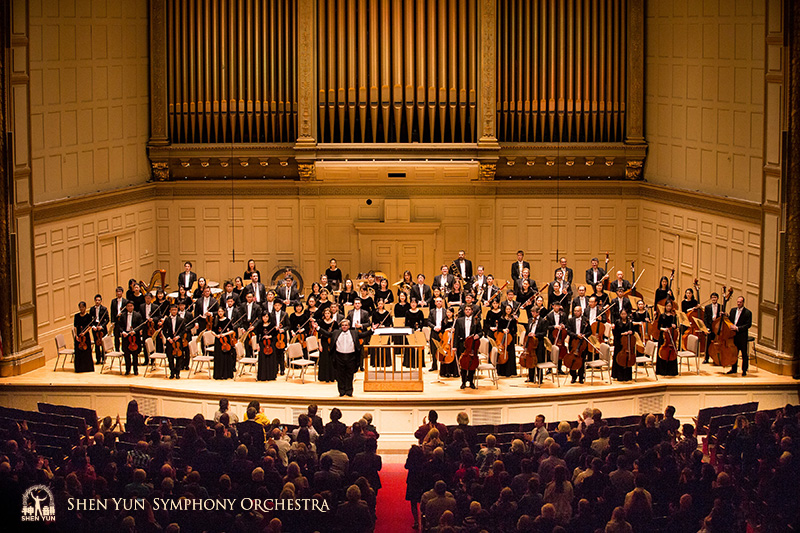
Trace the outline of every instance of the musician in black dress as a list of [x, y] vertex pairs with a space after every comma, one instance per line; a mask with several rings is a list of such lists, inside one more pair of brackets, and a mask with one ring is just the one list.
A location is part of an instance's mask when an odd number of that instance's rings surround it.
[[[379, 298], [377, 301], [376, 309], [372, 312], [371, 319], [373, 332], [379, 328], [392, 327], [393, 324], [391, 314], [385, 308], [384, 300]], [[370, 363], [374, 367], [378, 367], [391, 366], [391, 360], [392, 356], [390, 347], [372, 350]]]
[[129, 289], [127, 296], [127, 300], [134, 302], [135, 309], [138, 311], [145, 302], [145, 295], [142, 291], [140, 286], [138, 283], [134, 282], [131, 289]]
[[609, 297], [603, 289], [603, 283], [599, 283], [595, 285], [595, 291], [593, 295], [595, 297], [598, 306], [601, 310], [606, 307], [609, 303]]
[[496, 338], [499, 352], [503, 341], [507, 342], [506, 347], [507, 360], [503, 363], [498, 362], [496, 366], [498, 375], [505, 377], [517, 376], [517, 364], [515, 346], [516, 346], [517, 322], [517, 318], [511, 305], [505, 305], [503, 308], [503, 313], [498, 320], [497, 333], [501, 333], [506, 334]]
[[455, 279], [452, 286], [452, 290], [447, 294], [447, 300], [448, 306], [455, 305], [462, 306], [464, 301], [463, 298], [464, 294], [462, 290], [461, 283], [458, 279]]
[[197, 287], [194, 291], [192, 295], [193, 299], [196, 300], [204, 295], [204, 291], [206, 287], [210, 288], [205, 277], [199, 277], [197, 281]]
[[339, 327], [337, 322], [333, 320], [330, 308], [323, 309], [322, 320], [316, 322], [319, 329], [320, 347], [320, 356], [318, 362], [318, 380], [322, 382], [331, 382], [335, 381], [335, 371], [333, 361], [331, 346], [331, 336], [333, 331]]
[[245, 288], [243, 278], [239, 276], [234, 278], [234, 284], [233, 291], [238, 297], [241, 302], [244, 298]]
[[[448, 363], [441, 361], [439, 365], [440, 377], [459, 377], [459, 371], [458, 360], [454, 352], [454, 358], [452, 362]], [[445, 311], [445, 320], [441, 327], [443, 332], [451, 329], [450, 338], [453, 343], [453, 328], [456, 320], [454, 308], [447, 308]]]
[[[615, 353], [621, 352], [623, 342], [627, 341], [627, 337], [635, 334], [635, 326], [633, 321], [625, 309], [620, 314], [619, 319], [614, 322], [613, 330]], [[632, 380], [632, 367], [624, 367], [618, 364], [616, 357], [613, 357], [611, 375], [613, 379], [624, 382]], [[635, 342], [633, 344], [635, 351]]]
[[109, 315], [109, 311], [106, 307], [102, 305], [102, 295], [96, 294], [94, 299], [95, 304], [91, 311], [93, 321], [92, 330], [91, 330], [95, 348], [95, 364], [103, 364], [104, 360], [104, 349], [102, 341], [103, 337], [108, 333]]
[[[164, 338], [163, 345], [164, 343], [170, 374], [168, 379], [180, 379], [180, 361], [183, 351], [182, 341], [185, 327], [184, 324], [184, 319], [178, 316], [178, 306], [174, 304], [169, 306], [169, 313], [165, 318], [162, 327], [160, 337]], [[176, 348], [179, 354], [176, 358], [175, 352]]]
[[87, 312], [87, 307], [85, 302], [81, 301], [78, 305], [80, 311], [74, 315], [73, 326], [74, 352], [74, 369], [76, 373], [89, 372], [93, 372], [92, 351], [92, 334], [91, 330], [94, 319], [93, 315]]
[[278, 337], [278, 330], [273, 324], [273, 314], [265, 313], [261, 317], [256, 326], [255, 333], [258, 344], [258, 357], [257, 374], [256, 379], [260, 381], [276, 380], [278, 374], [279, 358], [276, 344]]
[[342, 285], [343, 278], [341, 270], [338, 268], [336, 260], [332, 258], [330, 261], [330, 266], [325, 272], [325, 276], [327, 277], [328, 281], [331, 285], [333, 291], [337, 291]]
[[[695, 297], [693, 288], [687, 288], [684, 293], [684, 297], [681, 303], [681, 311], [685, 314], [699, 307], [699, 303]], [[681, 336], [683, 335], [688, 328], [687, 326], [681, 324], [679, 327]]]
[[380, 280], [379, 287], [380, 287], [375, 293], [375, 297], [376, 301], [382, 299], [386, 305], [395, 301], [394, 295], [389, 286], [388, 281], [385, 277]]
[[234, 332], [231, 328], [232, 321], [228, 316], [223, 308], [219, 307], [212, 331], [215, 335], [213, 379], [233, 379], [235, 363], [235, 351], [234, 347], [235, 341]]
[[178, 299], [177, 303], [178, 311], [178, 316], [184, 320], [184, 326], [182, 336], [182, 356], [180, 360], [179, 368], [183, 370], [189, 370], [190, 354], [189, 344], [192, 334], [192, 329], [197, 326], [193, 314], [188, 309], [189, 307], [188, 300], [182, 300]]
[[138, 355], [142, 347], [141, 327], [144, 321], [140, 313], [134, 310], [134, 302], [130, 300], [126, 302], [126, 309], [118, 318], [118, 326], [121, 338], [120, 341], [125, 360], [125, 364], [126, 370], [125, 375], [130, 375], [131, 366], [133, 366], [133, 371], [134, 375], [138, 375]]
[[[418, 303], [416, 298], [412, 297], [409, 309], [406, 313], [405, 320], [405, 326], [413, 331], [420, 331], [424, 324], [424, 317], [422, 312], [418, 307]], [[403, 359], [403, 366], [410, 368], [417, 368], [418, 364], [424, 364], [424, 361], [418, 362], [417, 359], [417, 350], [406, 350]]]
[[332, 303], [330, 299], [330, 290], [323, 288], [320, 293], [320, 298], [317, 302], [317, 308], [314, 314], [314, 320], [320, 321], [322, 318], [323, 311], [331, 306]]
[[303, 304], [298, 302], [294, 306], [294, 313], [288, 316], [289, 324], [289, 332], [290, 342], [297, 342], [296, 337], [299, 335], [305, 335], [309, 329], [309, 324], [310, 314], [304, 308]]
[[659, 288], [655, 292], [655, 302], [660, 304], [667, 299], [674, 301], [675, 299], [672, 291], [670, 287], [670, 280], [665, 276], [661, 276], [659, 283]]
[[[667, 300], [665, 307], [665, 311], [659, 315], [658, 322], [660, 333], [658, 344], [658, 352], [665, 342], [674, 342], [666, 336], [677, 328], [677, 318], [673, 308], [674, 304], [672, 300]], [[658, 356], [656, 363], [656, 373], [661, 375], [678, 376], [678, 363], [677, 358], [671, 361], [667, 361]], [[680, 349], [676, 343], [675, 350]]]
[[306, 305], [309, 301], [312, 297], [317, 301], [319, 301], [321, 289], [321, 285], [317, 282], [313, 282], [311, 286], [311, 291], [306, 298]]
[[247, 263], [246, 269], [243, 275], [244, 280], [252, 280], [252, 274], [254, 273], [258, 274], [260, 280], [261, 278], [260, 271], [257, 269], [255, 261], [253, 259], [249, 259]]
[[352, 304], [358, 296], [354, 289], [352, 280], [348, 278], [344, 282], [344, 289], [340, 293], [338, 298], [338, 302], [342, 305], [347, 304]]
[[[472, 353], [477, 357], [477, 345], [481, 330], [480, 318], [472, 316], [472, 310], [470, 307], [466, 312], [464, 317], [458, 318], [455, 323], [454, 330], [454, 343], [457, 353], [456, 357], [459, 361], [465, 350], [466, 346], [466, 339], [471, 336], [473, 339]], [[461, 378], [462, 380], [461, 389], [467, 388], [467, 383], [473, 389], [477, 388], [474, 382], [475, 370], [471, 370], [461, 367]]]
[[361, 286], [359, 298], [361, 302], [361, 306], [364, 311], [371, 315], [375, 308], [375, 302], [373, 298], [370, 294], [369, 288], [366, 283]]
[[522, 279], [519, 288], [516, 292], [516, 298], [522, 308], [526, 314], [529, 322], [533, 314], [531, 311], [535, 299], [536, 293], [535, 287], [534, 289], [528, 279]]
[[401, 318], [405, 318], [407, 312], [410, 307], [408, 300], [408, 296], [406, 292], [398, 291], [398, 299], [394, 306], [393, 311], [394, 317]]
[[631, 313], [629, 317], [636, 332], [638, 332], [643, 342], [645, 341], [647, 326], [650, 322], [650, 318], [645, 304], [643, 300], [637, 300], [637, 308]]

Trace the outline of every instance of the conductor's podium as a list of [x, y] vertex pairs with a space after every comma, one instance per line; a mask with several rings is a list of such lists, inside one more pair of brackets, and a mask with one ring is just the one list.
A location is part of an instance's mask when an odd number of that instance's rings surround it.
[[401, 327], [387, 327], [376, 329], [365, 348], [364, 377], [364, 392], [423, 392], [424, 387], [422, 369], [424, 365], [424, 351], [427, 343], [424, 334], [420, 332], [413, 332], [411, 328]]

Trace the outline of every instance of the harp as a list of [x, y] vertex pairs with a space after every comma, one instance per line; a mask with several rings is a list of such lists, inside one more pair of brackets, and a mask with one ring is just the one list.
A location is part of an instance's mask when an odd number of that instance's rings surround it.
[[[142, 281], [138, 282], [144, 293], [153, 291], [159, 288], [166, 291], [167, 284], [166, 283], [166, 269], [156, 269], [153, 273], [150, 280], [149, 284]], [[160, 285], [156, 282], [160, 281]]]

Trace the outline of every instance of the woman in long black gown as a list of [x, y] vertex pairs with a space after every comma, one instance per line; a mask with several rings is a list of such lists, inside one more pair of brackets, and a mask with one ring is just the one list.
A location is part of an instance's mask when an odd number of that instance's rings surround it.
[[513, 312], [512, 306], [506, 305], [503, 310], [502, 316], [498, 320], [497, 332], [507, 332], [510, 343], [506, 346], [507, 359], [505, 363], [498, 362], [496, 366], [498, 375], [508, 377], [517, 375], [517, 361], [515, 347], [515, 343], [517, 332], [517, 320]]
[[603, 283], [599, 283], [595, 285], [595, 291], [594, 295], [596, 299], [598, 308], [602, 311], [609, 303], [609, 296], [603, 290]]
[[[615, 354], [621, 352], [622, 343], [626, 340], [629, 335], [633, 335], [635, 331], [633, 323], [628, 316], [627, 312], [624, 308], [620, 313], [620, 318], [614, 324], [613, 330], [614, 340]], [[620, 366], [614, 356], [612, 363], [612, 369], [611, 374], [613, 378], [619, 381], [630, 381], [632, 378], [632, 368]]]
[[463, 305], [463, 292], [461, 286], [460, 280], [455, 280], [453, 284], [452, 290], [448, 293], [446, 301], [448, 307], [452, 305]]
[[277, 330], [271, 326], [270, 314], [265, 313], [257, 325], [255, 330], [256, 338], [258, 342], [259, 350], [258, 357], [257, 380], [260, 381], [276, 380], [278, 372], [278, 357], [276, 352], [275, 343], [277, 336]]
[[662, 305], [668, 300], [674, 301], [675, 299], [671, 289], [669, 287], [669, 280], [666, 276], [662, 276], [659, 283], [659, 288], [655, 292], [655, 303]]
[[[673, 301], [667, 300], [664, 313], [658, 316], [658, 324], [660, 331], [660, 335], [658, 345], [658, 352], [665, 342], [673, 342], [666, 337], [673, 329], [677, 327], [677, 318], [673, 308]], [[667, 361], [658, 356], [656, 363], [656, 373], [661, 375], [678, 376], [678, 363], [677, 358], [671, 361]], [[676, 349], [679, 349], [678, 344], [675, 344]]]
[[[234, 280], [234, 284], [233, 293], [237, 295], [240, 299], [240, 301], [244, 301], [244, 297], [243, 293], [245, 288], [242, 277], [238, 276]], [[260, 273], [259, 278], [260, 280]]]
[[[443, 361], [439, 362], [440, 374], [441, 377], [460, 377], [458, 358], [455, 354], [453, 361], [448, 364]], [[454, 327], [455, 319], [455, 315], [454, 308], [448, 307], [446, 310], [446, 318], [444, 323], [442, 326], [442, 332], [450, 330]], [[450, 332], [451, 340], [453, 339], [453, 331]], [[455, 346], [454, 344], [453, 349], [454, 355], [455, 353]]]
[[[228, 318], [224, 310], [221, 306], [218, 310], [218, 315], [214, 321], [213, 330], [216, 336], [214, 350], [214, 360], [213, 379], [229, 379], [233, 378], [235, 362], [235, 354], [233, 333], [230, 327], [231, 322]], [[227, 350], [223, 349], [223, 334], [227, 342]]]
[[320, 356], [318, 362], [318, 380], [322, 382], [335, 382], [335, 371], [331, 351], [331, 335], [322, 334], [322, 331], [331, 333], [339, 327], [337, 322], [332, 319], [330, 308], [325, 308], [322, 313], [322, 319], [316, 323], [320, 331], [319, 339], [320, 349]]
[[304, 309], [303, 304], [298, 302], [294, 307], [294, 313], [289, 316], [289, 337], [291, 342], [298, 342], [294, 339], [297, 335], [304, 334], [310, 329], [308, 324], [310, 315]]
[[640, 335], [642, 342], [645, 342], [647, 338], [647, 326], [650, 322], [650, 318], [647, 312], [646, 306], [643, 300], [637, 300], [636, 309], [631, 314], [630, 319], [636, 332]]
[[494, 335], [497, 330], [498, 322], [503, 312], [500, 307], [500, 303], [498, 299], [493, 299], [491, 303], [491, 307], [487, 312], [484, 321], [484, 334], [488, 337], [494, 339]]
[[[76, 373], [87, 372], [94, 372], [94, 365], [92, 355], [92, 338], [90, 328], [93, 322], [93, 318], [91, 314], [87, 312], [87, 307], [85, 302], [81, 301], [78, 305], [80, 311], [74, 315], [73, 326], [74, 352], [74, 369]], [[85, 349], [80, 348], [81, 340], [81, 335], [86, 347]]]
[[408, 296], [406, 292], [399, 291], [398, 294], [398, 300], [393, 309], [394, 317], [399, 318], [405, 318], [406, 314], [410, 307], [408, 301]]
[[340, 292], [338, 300], [339, 304], [342, 305], [347, 304], [352, 305], [356, 298], [357, 294], [353, 287], [353, 283], [351, 279], [347, 278], [344, 282], [344, 289]]
[[320, 293], [320, 297], [317, 303], [317, 309], [314, 314], [314, 319], [319, 322], [322, 319], [324, 310], [329, 307], [332, 303], [329, 298], [330, 293], [329, 290], [323, 288]]
[[203, 291], [207, 284], [207, 280], [203, 277], [199, 277], [197, 281], [197, 287], [193, 294], [193, 299], [196, 300], [203, 296]]
[[333, 290], [336, 291], [342, 286], [342, 272], [338, 267], [335, 259], [331, 259], [329, 268], [325, 270], [325, 275], [328, 281], [331, 285]]
[[[425, 320], [422, 311], [417, 306], [417, 302], [416, 298], [412, 298], [409, 308], [405, 316], [405, 326], [413, 331], [420, 331]], [[416, 350], [406, 350], [403, 359], [403, 367], [416, 368], [418, 363], [416, 355]]]

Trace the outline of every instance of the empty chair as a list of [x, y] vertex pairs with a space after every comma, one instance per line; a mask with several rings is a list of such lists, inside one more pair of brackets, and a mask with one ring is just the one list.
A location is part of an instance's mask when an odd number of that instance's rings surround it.
[[165, 374], [165, 379], [168, 375], [168, 366], [166, 363], [167, 358], [166, 353], [156, 351], [155, 345], [152, 338], [150, 337], [145, 339], [145, 351], [149, 360], [149, 364], [145, 367], [144, 376], [145, 378], [147, 376], [148, 370], [155, 368], [158, 361], [159, 365], [164, 368]]
[[57, 356], [56, 361], [54, 367], [54, 371], [57, 370], [59, 359], [62, 359], [62, 371], [64, 368], [64, 366], [67, 360], [74, 361], [74, 349], [68, 348], [65, 342], [64, 334], [56, 334], [55, 341], [57, 349]]
[[487, 338], [484, 337], [480, 339], [479, 350], [479, 354], [485, 355], [486, 359], [478, 365], [477, 371], [475, 377], [476, 387], [481, 372], [485, 371], [489, 373], [489, 377], [497, 388], [499, 388], [497, 372], [496, 368], [498, 353], [496, 347], [491, 344]]
[[699, 338], [695, 335], [688, 335], [686, 350], [680, 350], [677, 354], [680, 368], [681, 362], [685, 361], [687, 366], [687, 370], [691, 372], [690, 359], [694, 358], [696, 362], [696, 372], [699, 376]]
[[203, 345], [204, 349], [204, 355], [213, 355], [214, 350], [214, 346], [216, 338], [212, 331], [204, 331], [201, 335]]
[[601, 344], [597, 359], [585, 362], [585, 368], [591, 372], [591, 385], [593, 383], [595, 372], [600, 372], [601, 379], [603, 379], [603, 372], [608, 372], [609, 383], [611, 383], [610, 369], [611, 365], [611, 347], [605, 342]]
[[553, 345], [549, 353], [550, 357], [548, 361], [541, 362], [536, 364], [536, 369], [542, 371], [539, 387], [542, 385], [543, 379], [546, 374], [550, 374], [552, 380], [560, 387], [560, 380], [558, 377], [558, 370], [559, 348], [560, 347]]
[[124, 357], [124, 353], [120, 351], [115, 351], [114, 346], [114, 341], [113, 336], [107, 335], [102, 339], [104, 352], [104, 362], [100, 369], [101, 374], [107, 367], [110, 371], [113, 367], [113, 363], [115, 359], [118, 361], [120, 375], [122, 372], [122, 361]]
[[[209, 378], [209, 380], [212, 376], [211, 365], [213, 361], [213, 356], [202, 354], [199, 352], [198, 342], [189, 342], [190, 356], [191, 364], [193, 365], [190, 369], [190, 377], [194, 374], [202, 371], [204, 365]], [[211, 348], [213, 351], [213, 346]]]
[[287, 366], [286, 378], [287, 382], [291, 375], [293, 375], [293, 370], [299, 367], [301, 380], [304, 384], [304, 377], [308, 367], [315, 364], [313, 361], [304, 357], [303, 349], [300, 343], [290, 343], [286, 349], [286, 368]]
[[649, 373], [648, 368], [653, 368], [655, 379], [658, 380], [658, 376], [655, 372], [655, 360], [657, 348], [657, 343], [653, 341], [647, 341], [645, 345], [645, 350], [643, 355], [636, 357], [634, 380], [638, 379], [638, 369], [640, 366], [644, 368], [647, 376]]
[[253, 348], [253, 357], [247, 357], [245, 347], [242, 342], [238, 342], [235, 346], [239, 368], [238, 377], [242, 376], [247, 366], [253, 371], [257, 369], [258, 359], [256, 355], [258, 352], [258, 347], [254, 336], [249, 337]]
[[315, 371], [315, 381], [317, 380], [318, 368], [320, 353], [320, 348], [318, 338], [315, 336], [307, 336], [306, 341], [308, 359], [314, 363]]

